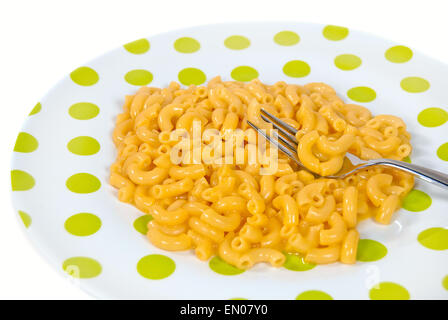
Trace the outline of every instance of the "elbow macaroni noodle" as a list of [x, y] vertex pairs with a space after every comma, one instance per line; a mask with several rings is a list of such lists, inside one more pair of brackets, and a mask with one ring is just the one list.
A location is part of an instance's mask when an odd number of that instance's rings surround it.
[[[148, 225], [147, 237], [153, 245], [165, 250], [194, 250], [197, 257], [204, 261], [215, 255], [238, 268], [247, 269], [260, 262], [266, 262], [278, 268], [285, 262], [284, 252], [301, 254], [308, 263], [322, 264], [340, 261], [347, 264], [355, 264], [359, 235], [355, 227], [360, 220], [371, 217], [381, 224], [388, 224], [393, 214], [400, 206], [401, 200], [413, 187], [413, 176], [390, 168], [370, 167], [343, 179], [317, 178], [306, 170], [295, 170], [289, 159], [256, 135], [255, 131], [247, 125], [247, 119], [266, 131], [273, 128], [260, 118], [260, 109], [264, 108], [298, 130], [296, 137], [299, 142], [297, 154], [301, 162], [311, 171], [323, 176], [335, 174], [343, 167], [345, 153], [350, 152], [364, 159], [387, 158], [402, 160], [411, 153], [410, 137], [405, 124], [400, 118], [390, 115], [373, 116], [369, 110], [362, 106], [344, 103], [330, 86], [322, 83], [312, 83], [304, 85], [287, 84], [281, 81], [268, 86], [255, 79], [249, 83], [223, 81], [217, 76], [206, 85], [182, 88], [175, 81], [166, 88], [141, 87], [135, 95], [126, 96], [123, 111], [117, 118], [113, 139], [118, 151], [117, 161], [110, 168], [110, 182], [118, 191], [118, 200], [132, 204], [145, 213], [152, 215], [153, 219]], [[195, 137], [195, 129], [205, 133]]]

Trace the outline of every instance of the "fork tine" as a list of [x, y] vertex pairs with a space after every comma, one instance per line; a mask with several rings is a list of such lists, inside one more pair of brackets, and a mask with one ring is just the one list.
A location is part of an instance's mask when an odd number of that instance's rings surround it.
[[345, 155], [346, 159], [347, 157], [348, 159], [353, 165], [357, 165], [365, 162], [366, 161], [362, 160], [358, 157], [351, 153], [347, 152]]
[[[273, 121], [270, 122], [275, 122], [286, 130], [291, 134], [295, 136], [298, 130], [293, 127], [287, 123], [281, 120], [277, 117], [273, 115], [267, 111], [262, 108], [260, 109], [262, 113], [273, 120]], [[297, 143], [297, 140], [296, 141]]]
[[248, 120], [247, 119], [247, 123], [260, 134], [267, 140], [279, 149], [286, 155], [295, 162], [302, 167], [303, 167], [302, 163], [299, 160], [296, 154], [291, 151], [286, 147], [280, 143], [276, 140], [273, 139], [269, 136], [263, 131], [254, 124]]
[[295, 147], [296, 149], [298, 144], [296, 137], [287, 131], [282, 127], [278, 124], [262, 114], [261, 113], [261, 118], [265, 121], [269, 123], [270, 123], [284, 135], [290, 140]]
[[279, 140], [285, 144], [293, 153], [297, 152], [297, 145], [295, 145], [285, 138], [277, 133], [276, 131], [273, 131], [273, 135], [276, 140]]

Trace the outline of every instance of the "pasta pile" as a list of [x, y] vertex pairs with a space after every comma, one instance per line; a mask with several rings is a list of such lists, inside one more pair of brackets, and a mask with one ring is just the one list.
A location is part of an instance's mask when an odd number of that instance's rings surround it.
[[[256, 132], [247, 125], [247, 119], [263, 129], [271, 129], [271, 125], [260, 119], [260, 107], [265, 109], [299, 130], [296, 137], [299, 142], [298, 157], [309, 170], [322, 175], [330, 175], [341, 170], [345, 153], [350, 152], [363, 159], [386, 158], [401, 160], [411, 153], [410, 136], [401, 118], [389, 115], [372, 116], [367, 108], [353, 104], [345, 104], [330, 86], [323, 83], [312, 83], [301, 86], [280, 81], [272, 85], [266, 85], [257, 80], [249, 82], [222, 81], [217, 76], [205, 86], [191, 86], [183, 89], [175, 81], [166, 88], [141, 87], [135, 95], [126, 96], [123, 112], [118, 115], [112, 138], [118, 150], [117, 160], [110, 168], [110, 183], [117, 188], [119, 200], [132, 204], [154, 218], [149, 222], [147, 237], [152, 244], [161, 249], [175, 251], [194, 249], [196, 256], [204, 261], [215, 255], [238, 268], [247, 269], [260, 262], [267, 262], [278, 268], [285, 262], [285, 252], [301, 255], [307, 263], [323, 264], [337, 262], [355, 264], [359, 235], [356, 229], [358, 221], [371, 216], [379, 223], [388, 224], [393, 214], [400, 206], [401, 200], [413, 187], [413, 176], [392, 168], [370, 167], [344, 179], [317, 178], [307, 170], [297, 170], [289, 159], [279, 152], [277, 170], [270, 175], [261, 175], [259, 170], [267, 165], [246, 162], [250, 141], [243, 142], [244, 163], [223, 164], [205, 161], [189, 164], [173, 164], [170, 155], [177, 141], [173, 141], [169, 134], [176, 128], [191, 132], [194, 122], [200, 123], [201, 130], [217, 129], [223, 142], [232, 130], [240, 129], [249, 135]], [[269, 154], [274, 149], [267, 144], [258, 154]]]

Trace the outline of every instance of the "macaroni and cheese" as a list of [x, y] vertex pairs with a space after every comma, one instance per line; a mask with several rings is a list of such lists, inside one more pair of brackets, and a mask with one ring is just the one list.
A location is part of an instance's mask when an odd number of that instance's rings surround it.
[[[278, 268], [285, 262], [285, 253], [300, 254], [308, 263], [323, 264], [337, 262], [355, 264], [359, 235], [356, 226], [360, 220], [373, 216], [380, 224], [388, 224], [404, 196], [412, 189], [414, 181], [411, 175], [392, 168], [370, 167], [343, 179], [318, 178], [312, 172], [325, 176], [337, 173], [343, 167], [345, 153], [350, 152], [363, 159], [386, 158], [401, 160], [411, 153], [410, 137], [405, 124], [400, 118], [390, 115], [374, 115], [364, 106], [344, 103], [330, 86], [323, 83], [311, 83], [304, 85], [288, 84], [282, 81], [269, 86], [256, 80], [247, 83], [222, 80], [217, 76], [205, 86], [191, 86], [184, 88], [174, 81], [167, 88], [141, 87], [135, 95], [126, 96], [123, 111], [117, 118], [113, 138], [118, 151], [117, 161], [110, 167], [110, 183], [117, 188], [119, 200], [133, 205], [154, 218], [149, 222], [147, 237], [152, 244], [161, 249], [175, 251], [192, 249], [201, 261], [216, 255], [238, 268], [247, 269], [260, 262], [266, 262]], [[259, 139], [249, 140], [257, 133], [247, 125], [247, 119], [266, 131], [273, 128], [260, 118], [260, 107], [265, 109], [297, 129], [298, 157], [308, 170], [297, 170], [289, 159], [281, 153], [274, 157], [276, 149], [268, 144], [261, 147]], [[230, 151], [235, 151], [238, 146], [243, 153], [234, 155], [222, 147], [238, 129], [244, 136]], [[268, 166], [259, 159], [272, 156], [276, 164], [275, 171], [261, 172]], [[180, 144], [192, 150], [188, 156], [173, 160], [181, 151]], [[216, 133], [194, 138], [194, 128], [202, 131], [211, 130]]]

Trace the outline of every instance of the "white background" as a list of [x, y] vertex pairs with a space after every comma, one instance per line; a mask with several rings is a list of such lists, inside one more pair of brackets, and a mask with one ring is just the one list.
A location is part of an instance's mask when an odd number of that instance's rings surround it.
[[0, 2], [0, 231], [0, 299], [92, 299], [87, 294], [81, 291], [68, 280], [58, 275], [32, 248], [22, 231], [10, 200], [10, 156], [18, 133], [27, 114], [53, 84], [77, 67], [108, 50], [133, 40], [171, 30], [208, 23], [256, 21], [292, 21], [342, 25], [350, 28], [369, 32], [409, 46], [448, 64], [448, 25], [446, 0], [305, 0], [156, 0], [128, 0], [124, 1], [104, 0], [46, 0], [32, 1], [16, 0]]

